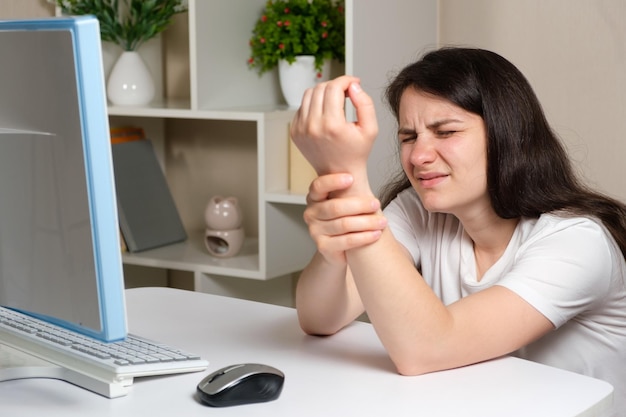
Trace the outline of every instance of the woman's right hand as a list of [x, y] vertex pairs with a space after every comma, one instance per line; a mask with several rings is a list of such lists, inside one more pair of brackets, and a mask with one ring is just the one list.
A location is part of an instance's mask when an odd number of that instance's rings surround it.
[[357, 196], [353, 197], [331, 197], [331, 195], [348, 188], [352, 185], [354, 178], [349, 174], [329, 174], [318, 177], [311, 183], [307, 197], [307, 207], [304, 213], [304, 219], [309, 228], [309, 232], [315, 243], [319, 252], [328, 263], [339, 266], [347, 265], [345, 251], [373, 243], [381, 236], [382, 231], [388, 224], [380, 209], [380, 202], [374, 197]]
[[[374, 102], [368, 94], [362, 90], [357, 77], [344, 75], [329, 81], [320, 83], [306, 90], [303, 96], [301, 105], [296, 113], [290, 126], [290, 135], [294, 143], [319, 175], [335, 173], [351, 173], [356, 180], [349, 194], [370, 193], [367, 175], [367, 160], [378, 134], [378, 127]], [[345, 107], [346, 97], [354, 104], [356, 120], [351, 122], [346, 115]]]

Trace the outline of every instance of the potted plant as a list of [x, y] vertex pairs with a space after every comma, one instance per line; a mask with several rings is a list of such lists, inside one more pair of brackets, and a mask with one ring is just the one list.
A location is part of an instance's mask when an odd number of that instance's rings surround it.
[[[329, 70], [323, 71], [324, 65], [332, 60], [343, 62], [345, 58], [345, 13], [343, 0], [268, 0], [255, 25], [249, 42], [251, 53], [248, 63], [249, 67], [258, 71], [260, 75], [279, 66], [279, 72], [295, 65], [303, 56], [313, 68], [313, 80], [307, 80], [305, 89], [316, 79], [328, 77]], [[283, 75], [281, 74], [281, 86], [285, 92]], [[286, 94], [286, 100], [290, 102]]]
[[119, 45], [123, 51], [111, 71], [107, 85], [107, 95], [114, 104], [125, 105], [142, 105], [150, 101], [154, 95], [154, 86], [150, 73], [136, 51], [142, 44], [151, 39], [166, 29], [170, 25], [174, 15], [188, 11], [183, 0], [110, 0], [47, 0], [59, 7], [64, 15], [93, 15], [99, 20], [101, 40]]
[[60, 8], [63, 14], [72, 15], [83, 15], [90, 14], [97, 17], [100, 25], [101, 40], [118, 44], [124, 51], [136, 51], [140, 45], [156, 36], [169, 26], [174, 15], [188, 10], [181, 0], [121, 0], [124, 7], [120, 7], [118, 0], [49, 0]]

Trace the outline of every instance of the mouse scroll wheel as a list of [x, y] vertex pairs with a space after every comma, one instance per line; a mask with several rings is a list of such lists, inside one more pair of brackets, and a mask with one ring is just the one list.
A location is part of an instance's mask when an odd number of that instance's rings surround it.
[[217, 379], [225, 374], [225, 371], [223, 371], [221, 372], [216, 374], [207, 382], [210, 383], [211, 383]]
[[227, 373], [234, 370], [243, 367], [241, 366], [245, 366], [242, 364], [240, 365], [235, 365], [222, 370], [222, 371], [216, 374], [210, 379], [209, 383], [213, 382], [214, 381]]

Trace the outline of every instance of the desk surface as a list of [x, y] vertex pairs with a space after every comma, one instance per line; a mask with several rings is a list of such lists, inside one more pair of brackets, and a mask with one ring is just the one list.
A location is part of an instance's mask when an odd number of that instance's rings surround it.
[[[136, 379], [129, 396], [110, 400], [62, 381], [43, 379], [7, 381], [0, 384], [0, 415], [5, 416], [61, 416], [216, 416], [351, 416], [355, 415], [372, 416], [390, 415], [397, 416], [564, 417], [597, 415], [611, 404], [612, 386], [601, 381], [511, 357], [503, 358], [463, 368], [414, 377], [398, 376], [371, 326], [357, 322], [335, 336], [324, 338], [306, 336], [301, 332], [293, 309], [205, 294], [162, 288], [140, 288], [126, 291], [129, 325], [131, 332], [200, 354], [211, 362], [207, 372]], [[195, 396], [196, 385], [207, 374], [226, 365], [245, 362], [266, 363], [282, 370], [286, 376], [284, 389], [279, 399], [273, 402], [226, 408], [211, 409], [199, 403]]]

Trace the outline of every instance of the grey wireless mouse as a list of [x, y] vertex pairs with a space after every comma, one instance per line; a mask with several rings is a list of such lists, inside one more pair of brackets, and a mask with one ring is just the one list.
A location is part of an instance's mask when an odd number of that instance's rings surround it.
[[270, 401], [277, 399], [282, 391], [284, 380], [284, 374], [276, 368], [267, 365], [248, 363], [224, 367], [203, 378], [196, 388], [201, 402], [214, 407], [222, 407]]

